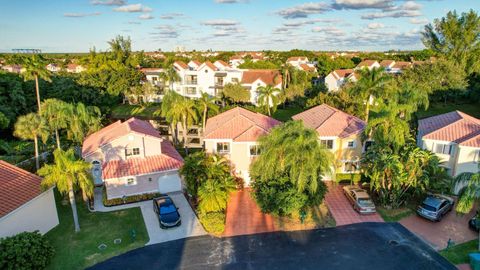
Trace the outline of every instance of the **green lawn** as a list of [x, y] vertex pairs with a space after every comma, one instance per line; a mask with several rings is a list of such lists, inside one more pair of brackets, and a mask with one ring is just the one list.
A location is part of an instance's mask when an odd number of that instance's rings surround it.
[[415, 213], [415, 211], [408, 207], [403, 207], [395, 209], [387, 209], [383, 207], [379, 206], [375, 208], [377, 209], [377, 211], [382, 218], [387, 222], [396, 222]]
[[155, 114], [154, 116], [155, 111], [160, 110], [160, 104], [150, 104], [143, 106], [138, 105], [120, 104], [112, 109], [111, 114], [112, 118], [119, 119], [128, 118], [134, 116], [141, 118], [148, 119], [152, 119], [159, 118], [159, 115]]
[[287, 107], [286, 109], [280, 108], [279, 108], [273, 113], [272, 117], [280, 121], [285, 122], [292, 119], [291, 118], [292, 116], [301, 112], [305, 110], [305, 109], [298, 107]]
[[[106, 259], [136, 248], [144, 246], [148, 241], [148, 236], [141, 212], [140, 208], [133, 208], [114, 212], [104, 213], [92, 213], [87, 210], [83, 203], [79, 201], [77, 205], [81, 230], [78, 234], [74, 232], [73, 219], [70, 205], [58, 199], [60, 196], [56, 192], [57, 206], [60, 224], [45, 235], [55, 249], [55, 255], [51, 263], [47, 269], [83, 269]], [[107, 245], [106, 249], [99, 251], [98, 246], [103, 243]], [[113, 241], [119, 237], [122, 243], [115, 245]], [[131, 233], [132, 228], [136, 231], [136, 235], [135, 239], [132, 238]]]
[[443, 256], [453, 264], [458, 264], [469, 263], [469, 254], [471, 253], [478, 252], [478, 240], [471, 240], [471, 241], [460, 244], [444, 250], [440, 251], [440, 254]]
[[432, 116], [449, 112], [456, 110], [458, 110], [475, 117], [480, 119], [480, 104], [460, 104], [448, 103], [445, 105], [442, 103], [434, 103], [429, 106], [428, 110], [424, 111], [421, 109], [418, 110], [417, 115], [419, 119], [420, 119]]

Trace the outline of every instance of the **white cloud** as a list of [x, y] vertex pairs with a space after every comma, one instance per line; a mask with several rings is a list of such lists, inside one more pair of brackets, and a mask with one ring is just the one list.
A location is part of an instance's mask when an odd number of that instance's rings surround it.
[[233, 4], [237, 3], [248, 2], [247, 0], [216, 0], [213, 2], [221, 4]]
[[415, 24], [427, 24], [429, 23], [428, 19], [424, 18], [412, 18], [408, 21], [410, 21], [410, 23]]
[[127, 2], [124, 0], [91, 0], [91, 4], [96, 5], [100, 5], [117, 6], [121, 6], [126, 4]]
[[183, 17], [185, 15], [182, 13], [165, 13], [160, 16], [160, 19], [171, 20], [169, 19], [174, 19], [179, 17]]
[[381, 9], [383, 10], [391, 8], [394, 6], [392, 0], [335, 0], [332, 6], [335, 9]]
[[64, 13], [64, 17], [78, 18], [92, 16], [97, 16], [102, 14], [99, 12], [94, 12], [92, 13]]
[[382, 12], [366, 14], [361, 16], [362, 19], [373, 20], [373, 19], [386, 18], [390, 17], [393, 18], [412, 17], [417, 17], [422, 15], [423, 14], [419, 11], [415, 10], [403, 10], [405, 11], [387, 12]]
[[330, 4], [319, 2], [317, 3], [306, 3], [289, 8], [284, 9], [277, 11], [277, 14], [281, 16], [286, 19], [303, 18], [305, 18], [313, 14], [320, 14], [325, 12], [331, 10]]
[[323, 33], [330, 35], [344, 35], [345, 33], [344, 31], [336, 27], [332, 26], [328, 27], [316, 27], [312, 28], [312, 32]]
[[144, 6], [141, 4], [131, 4], [129, 5], [124, 5], [113, 9], [114, 11], [121, 12], [151, 12], [152, 10], [152, 9], [146, 6]]
[[209, 20], [202, 22], [203, 25], [212, 26], [227, 26], [238, 25], [238, 23], [237, 21], [222, 19], [218, 19], [214, 20]]
[[144, 13], [146, 14], [142, 14], [138, 17], [140, 18], [138, 19], [147, 20], [155, 18], [149, 13]]
[[370, 29], [380, 29], [385, 27], [384, 24], [380, 23], [371, 23], [366, 26]]

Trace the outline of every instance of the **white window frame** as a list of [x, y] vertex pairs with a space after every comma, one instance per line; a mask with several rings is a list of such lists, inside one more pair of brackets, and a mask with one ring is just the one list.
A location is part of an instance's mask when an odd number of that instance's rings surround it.
[[[136, 178], [134, 177], [128, 177], [123, 181], [125, 181], [124, 185], [127, 186], [134, 186], [138, 184]], [[132, 183], [129, 183], [130, 180], [132, 180]]]
[[[346, 143], [346, 148], [351, 149], [356, 148], [356, 141], [354, 140], [348, 140]], [[352, 143], [352, 146], [349, 146], [350, 143]]]
[[[453, 144], [446, 142], [433, 142], [431, 151], [436, 154], [446, 155], [450, 155], [449, 156], [453, 154]], [[437, 152], [437, 146], [439, 146], [442, 148], [441, 152]], [[448, 148], [448, 152], [446, 154], [446, 151]]]
[[[131, 148], [125, 148], [125, 157], [127, 158], [132, 157], [139, 156], [141, 152], [139, 147], [135, 147]], [[138, 154], [135, 154], [135, 149], [138, 149]], [[131, 151], [131, 153], [129, 154], [126, 153], [129, 151]]]
[[[222, 141], [218, 141], [217, 143], [216, 141], [215, 147], [215, 151], [220, 154], [229, 154], [231, 150], [231, 144], [230, 142]], [[222, 147], [222, 151], [221, 149], [219, 152], [219, 144], [226, 145], [228, 146], [228, 149], [226, 150], [223, 149], [225, 147]]]
[[332, 148], [330, 149], [326, 147], [325, 148], [329, 150], [335, 150], [336, 148], [336, 141], [337, 137], [319, 137], [319, 141], [318, 139], [319, 144], [323, 146], [322, 141], [327, 141], [331, 140], [332, 142]]
[[[258, 144], [249, 144], [248, 147], [248, 153], [250, 157], [258, 157], [261, 153], [260, 149], [259, 151], [259, 147], [260, 145]], [[256, 147], [257, 153], [258, 154], [252, 155], [251, 153], [251, 149], [252, 147]]]

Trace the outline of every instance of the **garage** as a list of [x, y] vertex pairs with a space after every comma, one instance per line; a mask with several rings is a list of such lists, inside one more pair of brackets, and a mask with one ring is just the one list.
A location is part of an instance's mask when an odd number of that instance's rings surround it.
[[158, 189], [160, 193], [166, 193], [180, 191], [182, 190], [182, 182], [180, 177], [177, 171], [173, 172], [172, 172], [160, 175], [158, 178]]

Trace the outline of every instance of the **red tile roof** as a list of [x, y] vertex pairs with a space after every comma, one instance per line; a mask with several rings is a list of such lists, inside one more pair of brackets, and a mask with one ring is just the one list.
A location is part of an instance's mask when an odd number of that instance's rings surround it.
[[262, 135], [268, 134], [273, 127], [280, 124], [282, 122], [262, 114], [253, 112], [240, 107], [236, 107], [209, 119], [207, 121], [205, 132], [204, 139], [231, 139], [234, 141], [242, 141], [246, 142], [251, 141], [255, 141]]
[[350, 74], [354, 73], [354, 70], [352, 69], [337, 69], [339, 70], [334, 70], [333, 74], [334, 76], [337, 80], [341, 78], [345, 78], [349, 76]]
[[307, 65], [308, 64], [300, 64], [300, 67], [305, 71], [315, 71], [315, 67]]
[[210, 68], [210, 69], [214, 71], [218, 70], [218, 68], [209, 61], [207, 61], [203, 63], [205, 65]]
[[247, 70], [243, 72], [242, 76], [242, 80], [241, 82], [245, 84], [250, 84], [254, 82], [258, 79], [262, 80], [265, 84], [275, 86], [281, 83], [282, 79], [282, 77], [279, 71], [277, 70]]
[[292, 116], [293, 120], [302, 120], [305, 126], [316, 130], [320, 136], [327, 137], [337, 137], [344, 138], [362, 132], [367, 124], [364, 121], [356, 117], [325, 104], [317, 106], [296, 115]]
[[403, 62], [395, 62], [394, 66], [392, 67], [395, 68], [402, 69], [411, 67], [412, 65], [412, 63], [410, 62], [405, 62], [401, 61]]
[[2, 217], [38, 196], [42, 193], [40, 185], [42, 178], [1, 160], [0, 161], [0, 217]]
[[465, 146], [474, 147], [480, 147], [480, 119], [475, 118], [460, 111], [451, 112], [431, 117], [419, 120], [418, 135], [424, 139], [428, 139], [452, 142]]
[[385, 68], [389, 67], [396, 62], [393, 60], [383, 60], [380, 62], [380, 66], [381, 66]]
[[225, 67], [230, 67], [227, 63], [221, 60], [218, 60], [214, 63], [217, 63]]
[[102, 178], [107, 179], [118, 178], [153, 173], [180, 169], [179, 168], [183, 165], [183, 159], [169, 141], [164, 140], [161, 144], [162, 155], [149, 156], [144, 158], [129, 158], [126, 160], [114, 160], [107, 162], [102, 165]]
[[370, 67], [371, 66], [376, 62], [378, 61], [375, 60], [365, 60], [361, 62], [356, 66], [358, 67], [362, 67], [366, 66]]
[[161, 138], [158, 131], [148, 122], [132, 117], [124, 122], [118, 121], [105, 127], [98, 131], [88, 136], [85, 140], [83, 144], [82, 151], [82, 156], [84, 157], [92, 153], [104, 145], [118, 138], [129, 134], [132, 132], [159, 138]]
[[182, 68], [183, 69], [187, 69], [189, 68], [188, 65], [181, 61], [175, 61], [174, 64], [175, 64]]
[[308, 59], [307, 57], [301, 56], [299, 57], [289, 57], [287, 60], [287, 62], [294, 61], [307, 61]]
[[195, 64], [197, 67], [201, 65], [201, 62], [200, 62], [196, 60], [192, 60], [191, 62]]

